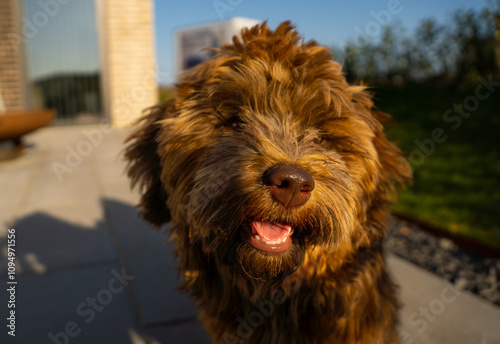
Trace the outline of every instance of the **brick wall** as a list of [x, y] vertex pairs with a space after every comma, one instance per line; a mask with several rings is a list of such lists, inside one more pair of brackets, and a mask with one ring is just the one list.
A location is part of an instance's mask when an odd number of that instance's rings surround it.
[[153, 12], [153, 0], [107, 0], [97, 2], [99, 30], [103, 65], [102, 70], [104, 104], [114, 126], [122, 127], [130, 125], [140, 116], [143, 109], [158, 103], [158, 88], [156, 78], [156, 71]]
[[21, 1], [15, 0], [0, 0], [0, 89], [6, 109], [20, 109], [25, 107], [25, 77], [24, 40], [21, 33], [21, 13], [20, 5]]

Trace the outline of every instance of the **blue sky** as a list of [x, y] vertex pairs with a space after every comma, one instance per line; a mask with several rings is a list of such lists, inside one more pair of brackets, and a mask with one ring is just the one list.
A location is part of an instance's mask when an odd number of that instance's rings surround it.
[[[306, 40], [313, 39], [324, 45], [330, 46], [334, 45], [341, 46], [347, 41], [355, 38], [357, 34], [357, 28], [363, 32], [367, 23], [375, 20], [372, 13], [379, 13], [383, 10], [388, 10], [388, 4], [393, 1], [396, 14], [392, 14], [390, 19], [389, 24], [399, 23], [410, 31], [423, 19], [431, 17], [441, 22], [449, 21], [452, 11], [460, 8], [465, 9], [481, 9], [487, 7], [487, 0], [372, 0], [368, 1], [344, 0], [315, 1], [279, 0], [201, 0], [185, 1], [155, 0], [155, 26], [158, 72], [158, 76], [160, 84], [171, 84], [175, 81], [174, 70], [173, 38], [175, 29], [190, 25], [220, 20], [222, 13], [222, 19], [228, 19], [232, 17], [244, 17], [261, 20], [268, 20], [269, 25], [274, 28], [281, 22], [285, 20], [291, 20], [297, 27]], [[216, 3], [228, 5], [226, 12], [216, 10]]]
[[[477, 10], [487, 7], [487, 0], [372, 0], [368, 1], [350, 0], [309, 1], [287, 0], [153, 0], [155, 8], [155, 31], [158, 81], [162, 84], [171, 84], [175, 81], [174, 62], [174, 33], [175, 29], [191, 25], [217, 21], [234, 17], [244, 17], [261, 20], [268, 20], [269, 25], [274, 28], [283, 20], [292, 20], [306, 40], [313, 39], [324, 45], [342, 47], [346, 41], [354, 39], [359, 31], [364, 32], [368, 23], [376, 21], [375, 15], [382, 12], [389, 13], [391, 2], [394, 7], [390, 19], [383, 17], [390, 25], [398, 23], [410, 31], [423, 19], [431, 17], [441, 22], [448, 21], [453, 10], [473, 8]], [[29, 41], [28, 51], [30, 76], [34, 78], [72, 71], [91, 72], [97, 71], [100, 65], [98, 47], [94, 0], [74, 0], [47, 11], [42, 9], [41, 3], [49, 3], [38, 0], [24, 0], [24, 17], [23, 25], [27, 26], [29, 36], [34, 36]], [[218, 4], [225, 7], [226, 11], [216, 9]]]

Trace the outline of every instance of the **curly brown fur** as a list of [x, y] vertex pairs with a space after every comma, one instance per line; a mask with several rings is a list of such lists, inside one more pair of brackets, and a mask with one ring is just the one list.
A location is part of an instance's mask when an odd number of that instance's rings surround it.
[[[184, 277], [183, 289], [192, 295], [201, 310], [200, 318], [216, 343], [399, 343], [396, 330], [398, 306], [394, 285], [386, 271], [382, 245], [389, 202], [396, 184], [410, 179], [411, 173], [399, 150], [384, 137], [382, 123], [388, 116], [372, 109], [371, 97], [364, 87], [349, 85], [327, 49], [313, 41], [304, 42], [288, 21], [271, 31], [265, 23], [243, 31], [241, 38], [233, 38], [233, 44], [222, 46], [214, 57], [181, 77], [175, 98], [148, 111], [139, 128], [129, 139], [126, 156], [130, 163], [128, 173], [134, 183], [142, 185], [141, 215], [157, 227], [171, 220], [170, 238], [176, 242], [176, 254], [179, 258], [179, 269]], [[299, 206], [289, 206], [277, 199], [264, 179], [275, 166], [294, 166], [313, 178], [315, 185], [308, 200]], [[249, 240], [250, 224], [283, 224], [293, 229], [288, 250], [273, 253], [259, 249]]]

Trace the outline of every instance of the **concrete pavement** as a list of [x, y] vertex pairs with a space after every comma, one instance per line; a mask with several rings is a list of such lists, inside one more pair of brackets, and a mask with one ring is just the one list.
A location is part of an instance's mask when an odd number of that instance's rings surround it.
[[[170, 244], [166, 244], [166, 233], [152, 231], [138, 216], [134, 206], [139, 196], [130, 191], [128, 181], [123, 172], [125, 164], [119, 157], [127, 131], [95, 125], [46, 128], [28, 136], [26, 141], [34, 145], [16, 159], [0, 162], [0, 321], [0, 343], [171, 343], [176, 344], [211, 343], [202, 327], [196, 320], [196, 311], [189, 298], [174, 288], [179, 282]], [[457, 290], [438, 277], [394, 256], [389, 256], [389, 262], [396, 280], [401, 284], [401, 335], [405, 344], [461, 343], [500, 344], [500, 309], [469, 293]], [[9, 316], [8, 263], [7, 228], [15, 229], [16, 284], [15, 289], [15, 337], [9, 335], [6, 320]]]

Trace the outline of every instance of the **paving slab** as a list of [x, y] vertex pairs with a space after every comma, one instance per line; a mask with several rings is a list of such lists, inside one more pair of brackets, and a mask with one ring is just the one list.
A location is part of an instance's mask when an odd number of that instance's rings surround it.
[[143, 320], [146, 325], [166, 323], [185, 318], [193, 318], [197, 315], [197, 311], [189, 297], [175, 288], [182, 282], [178, 275], [177, 266], [174, 260], [173, 247], [172, 243], [167, 244], [167, 236], [165, 231], [158, 231], [150, 227], [140, 218], [137, 210], [130, 205], [113, 200], [106, 200], [105, 205], [109, 217], [113, 223], [123, 255], [131, 272], [138, 277], [134, 281], [137, 299], [143, 312]]
[[[121, 276], [121, 268], [117, 263], [103, 266], [83, 269], [77, 269], [48, 274], [23, 276], [18, 278], [16, 298], [16, 338], [7, 335], [3, 324], [0, 334], [0, 343], [57, 343], [61, 344], [70, 339], [71, 344], [89, 344], [132, 343], [131, 332], [140, 333], [135, 325], [126, 290], [116, 277], [116, 273]], [[0, 319], [7, 319], [6, 294], [1, 293]], [[3, 286], [6, 280], [1, 280]]]
[[99, 199], [99, 193], [89, 161], [89, 159], [84, 159], [80, 164], [73, 168], [67, 167], [69, 172], [58, 172], [58, 168], [54, 169], [53, 164], [56, 160], [50, 160], [45, 162], [39, 175], [35, 181], [32, 189], [26, 201], [26, 206], [33, 206], [42, 204], [47, 205], [71, 202], [75, 200], [84, 201], [94, 201]]
[[168, 257], [162, 252], [157, 251], [128, 260], [128, 267], [132, 274], [137, 276], [134, 285], [136, 289], [136, 298], [141, 307], [143, 314], [143, 320], [146, 326], [168, 324], [176, 321], [180, 319], [193, 319], [197, 316], [198, 312], [190, 298], [185, 294], [176, 289], [180, 282], [176, 270], [170, 267], [168, 261]]
[[44, 162], [46, 161], [46, 156], [50, 152], [42, 152], [38, 151], [38, 155], [33, 151], [30, 150], [16, 159], [4, 161], [0, 161], [0, 190], [2, 190], [2, 197], [0, 197], [0, 237], [5, 235], [5, 230], [11, 223], [15, 214], [21, 204], [29, 194], [33, 181], [39, 174]]
[[[98, 202], [83, 201], [63, 204], [27, 208], [21, 212], [11, 227], [16, 230], [16, 258], [18, 273], [27, 273], [32, 272], [39, 273], [82, 265], [97, 264], [101, 262], [117, 261], [117, 257], [112, 244], [109, 231], [105, 222], [102, 208]], [[0, 276], [5, 276], [7, 261], [2, 259], [0, 263]], [[6, 241], [1, 241], [0, 246], [4, 251], [6, 248]]]
[[500, 343], [500, 308], [466, 291], [460, 291], [443, 279], [393, 255], [388, 255], [388, 262], [395, 279], [400, 286], [403, 307], [400, 312], [401, 334], [404, 344], [443, 344], [447, 343], [460, 344], [495, 344]]

